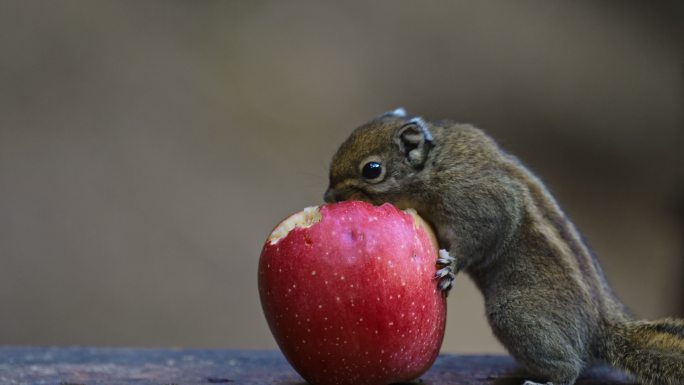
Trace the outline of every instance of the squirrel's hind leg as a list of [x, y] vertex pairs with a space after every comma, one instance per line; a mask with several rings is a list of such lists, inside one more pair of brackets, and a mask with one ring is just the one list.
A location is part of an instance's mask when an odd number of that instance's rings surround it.
[[580, 339], [580, 333], [571, 333], [573, 323], [567, 319], [565, 314], [556, 314], [547, 312], [547, 308], [540, 304], [539, 296], [534, 293], [527, 292], [508, 287], [505, 292], [497, 296], [487, 304], [487, 313], [490, 324], [494, 333], [511, 354], [535, 379], [547, 381], [555, 385], [573, 385], [584, 367], [583, 353], [581, 349], [586, 345], [586, 341]]

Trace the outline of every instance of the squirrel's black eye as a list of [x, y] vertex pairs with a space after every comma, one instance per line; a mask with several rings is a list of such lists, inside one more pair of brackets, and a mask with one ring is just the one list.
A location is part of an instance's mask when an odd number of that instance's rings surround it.
[[362, 171], [362, 176], [367, 179], [372, 180], [379, 178], [382, 174], [382, 167], [381, 162], [371, 161], [364, 164]]

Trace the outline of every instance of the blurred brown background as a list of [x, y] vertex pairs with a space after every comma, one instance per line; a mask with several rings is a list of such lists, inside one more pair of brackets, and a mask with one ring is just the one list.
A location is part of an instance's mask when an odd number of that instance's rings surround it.
[[[261, 312], [256, 289], [256, 266], [262, 242], [279, 219], [305, 206], [321, 203], [331, 154], [353, 128], [381, 112], [402, 106], [429, 119], [448, 118], [481, 126], [540, 174], [598, 253], [614, 289], [639, 317], [684, 316], [684, 185], [681, 8], [676, 2], [517, 1], [459, 2], [256, 2], [184, 2], [2, 1], [0, 9], [0, 344], [63, 344], [261, 348], [275, 348]], [[446, 352], [501, 352], [485, 323], [481, 296], [464, 275], [450, 297]]]

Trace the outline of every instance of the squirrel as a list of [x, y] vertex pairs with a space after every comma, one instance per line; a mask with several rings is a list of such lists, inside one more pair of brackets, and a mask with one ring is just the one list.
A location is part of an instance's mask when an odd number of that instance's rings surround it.
[[[389, 202], [400, 208], [413, 208], [433, 226], [441, 249], [436, 264], [439, 288], [447, 295], [457, 273], [463, 271], [469, 275], [483, 294], [487, 317], [494, 334], [521, 366], [534, 377], [555, 385], [573, 385], [584, 368], [596, 363], [607, 363], [631, 374], [646, 385], [684, 385], [684, 319], [665, 319], [654, 321], [635, 320], [609, 287], [598, 261], [579, 233], [541, 181], [515, 157], [502, 150], [491, 137], [472, 125], [454, 123], [450, 121], [428, 122], [419, 117], [408, 116], [403, 108], [383, 114], [354, 130], [333, 156], [324, 200], [329, 203], [353, 199], [378, 204]], [[526, 385], [540, 385], [527, 380]]]

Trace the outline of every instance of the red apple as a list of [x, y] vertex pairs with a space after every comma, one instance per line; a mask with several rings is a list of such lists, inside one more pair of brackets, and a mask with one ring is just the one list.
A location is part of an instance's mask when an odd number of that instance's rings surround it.
[[446, 311], [446, 301], [434, 278], [438, 253], [434, 234], [416, 214], [402, 211], [389, 204], [376, 206], [356, 200], [308, 208], [287, 218], [272, 232], [261, 253], [258, 276], [260, 297], [265, 316], [276, 341], [289, 362], [306, 380], [315, 385], [352, 384], [382, 385], [416, 378], [430, 367], [438, 354], [444, 334]]

